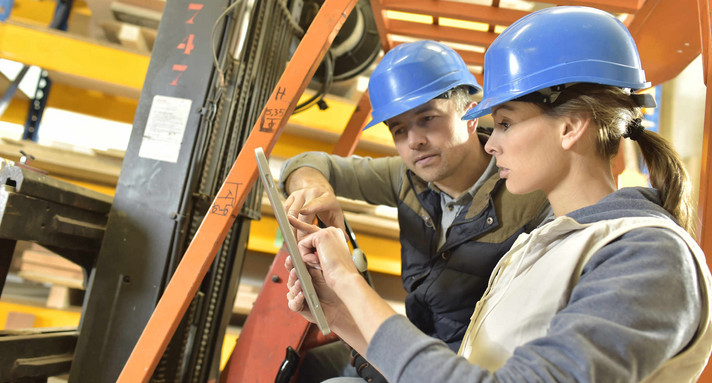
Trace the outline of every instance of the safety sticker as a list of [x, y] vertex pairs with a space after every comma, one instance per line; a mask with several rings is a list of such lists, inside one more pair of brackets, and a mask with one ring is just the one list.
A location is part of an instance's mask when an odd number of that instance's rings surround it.
[[152, 105], [149, 113], [144, 134], [139, 152], [139, 157], [175, 163], [177, 161], [183, 137], [189, 116], [192, 100], [188, 99], [157, 95], [153, 99]]

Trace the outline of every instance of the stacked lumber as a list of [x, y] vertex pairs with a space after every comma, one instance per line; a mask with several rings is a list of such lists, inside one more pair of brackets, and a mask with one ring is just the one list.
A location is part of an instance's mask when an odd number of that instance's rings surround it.
[[30, 280], [60, 285], [72, 288], [80, 289], [84, 289], [84, 277], [82, 268], [74, 263], [36, 244], [32, 244], [29, 249], [25, 250], [21, 256], [18, 267], [18, 276]]

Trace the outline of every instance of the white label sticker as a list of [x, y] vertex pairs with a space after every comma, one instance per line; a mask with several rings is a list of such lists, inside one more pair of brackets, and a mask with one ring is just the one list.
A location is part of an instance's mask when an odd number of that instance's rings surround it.
[[187, 99], [156, 95], [153, 99], [139, 153], [139, 157], [175, 163], [177, 161], [183, 137], [190, 111], [192, 100]]

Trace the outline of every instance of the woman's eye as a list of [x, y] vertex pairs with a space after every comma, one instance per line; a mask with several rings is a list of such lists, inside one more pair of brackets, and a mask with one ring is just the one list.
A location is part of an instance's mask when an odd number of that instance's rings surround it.
[[510, 123], [506, 122], [502, 121], [504, 122], [499, 122], [498, 125], [502, 127], [505, 130], [509, 128], [510, 127]]

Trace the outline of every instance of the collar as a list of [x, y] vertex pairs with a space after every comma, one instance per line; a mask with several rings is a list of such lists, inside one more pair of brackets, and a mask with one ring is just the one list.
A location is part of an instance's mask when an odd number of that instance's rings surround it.
[[445, 193], [441, 190], [432, 182], [427, 182], [427, 187], [440, 195], [444, 202], [449, 203], [451, 202], [455, 204], [465, 204], [470, 202], [476, 193], [489, 178], [497, 172], [496, 159], [492, 157], [487, 167], [475, 183], [461, 195], [457, 198], [454, 198]]

